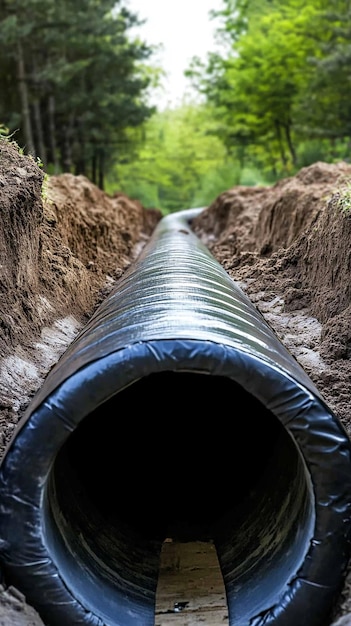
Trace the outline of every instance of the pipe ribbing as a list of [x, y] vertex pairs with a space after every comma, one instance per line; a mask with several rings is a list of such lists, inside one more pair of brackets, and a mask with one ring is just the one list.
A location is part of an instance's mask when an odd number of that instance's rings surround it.
[[[153, 626], [160, 550], [165, 536], [180, 540], [212, 540], [216, 547], [225, 585], [231, 626], [323, 626], [327, 621], [342, 584], [350, 554], [351, 448], [347, 433], [306, 374], [245, 295], [191, 230], [191, 221], [198, 211], [184, 211], [163, 218], [136, 263], [127, 271], [47, 377], [14, 433], [0, 468], [0, 562], [8, 581], [19, 588], [49, 625]], [[169, 501], [169, 493], [180, 494], [176, 501]]]

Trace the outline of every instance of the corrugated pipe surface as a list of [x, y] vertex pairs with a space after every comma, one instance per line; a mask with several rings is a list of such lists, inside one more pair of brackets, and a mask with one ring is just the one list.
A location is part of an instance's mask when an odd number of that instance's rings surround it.
[[190, 229], [197, 209], [163, 217], [147, 246], [47, 377], [10, 441], [0, 470], [0, 559], [7, 581], [21, 590], [49, 626], [154, 626], [155, 600], [161, 546], [166, 536], [178, 541], [212, 540], [215, 545], [224, 580], [231, 626], [320, 626], [326, 624], [342, 586], [350, 554], [351, 452], [348, 436], [303, 369], [276, 337], [256, 308]]

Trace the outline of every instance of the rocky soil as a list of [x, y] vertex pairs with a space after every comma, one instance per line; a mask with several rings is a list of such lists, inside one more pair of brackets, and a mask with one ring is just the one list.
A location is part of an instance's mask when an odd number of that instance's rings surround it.
[[[148, 240], [162, 215], [157, 208], [147, 209], [118, 191], [114, 196], [105, 194], [84, 177], [69, 174], [47, 177], [32, 159], [20, 154], [15, 143], [0, 139], [0, 454], [2, 458], [16, 425], [49, 371]], [[286, 346], [305, 369], [351, 436], [350, 400], [351, 396], [351, 202], [350, 197], [351, 165], [341, 162], [336, 164], [316, 163], [270, 187], [234, 187], [223, 192], [194, 221], [192, 227], [232, 278], [240, 284]], [[8, 586], [4, 578], [0, 587], [0, 626], [43, 626], [40, 616], [27, 604], [20, 591]], [[334, 624], [351, 626], [351, 575], [350, 571], [335, 611]]]

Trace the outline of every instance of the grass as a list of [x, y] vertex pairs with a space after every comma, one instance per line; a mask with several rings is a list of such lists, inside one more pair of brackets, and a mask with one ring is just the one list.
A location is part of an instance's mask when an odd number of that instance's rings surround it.
[[[24, 149], [20, 147], [18, 143], [13, 139], [14, 133], [10, 134], [8, 128], [6, 128], [4, 124], [0, 124], [0, 142], [3, 141], [11, 142], [12, 145], [14, 145], [19, 154], [27, 157], [35, 161], [39, 168], [43, 169], [43, 163], [38, 155], [35, 160], [32, 155], [25, 155]], [[47, 190], [49, 178], [49, 176], [45, 171], [44, 174], [41, 192], [42, 199], [43, 201], [48, 200], [48, 194]]]
[[351, 217], [351, 182], [347, 182], [345, 187], [338, 191], [337, 205], [340, 209], [344, 217]]

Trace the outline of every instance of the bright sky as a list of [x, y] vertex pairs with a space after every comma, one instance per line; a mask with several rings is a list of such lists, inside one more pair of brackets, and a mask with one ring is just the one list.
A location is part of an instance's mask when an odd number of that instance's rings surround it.
[[151, 103], [162, 107], [168, 104], [173, 105], [180, 103], [185, 92], [189, 87], [189, 81], [182, 73], [188, 68], [193, 55], [206, 61], [207, 53], [216, 49], [214, 37], [214, 32], [218, 25], [218, 20], [210, 20], [209, 11], [222, 8], [222, 0], [128, 0], [128, 7], [130, 11], [137, 14], [139, 18], [146, 21], [144, 25], [138, 29], [138, 33], [148, 45], [162, 45], [160, 52], [153, 57], [163, 68], [168, 75], [164, 80], [164, 93], [159, 94]]

